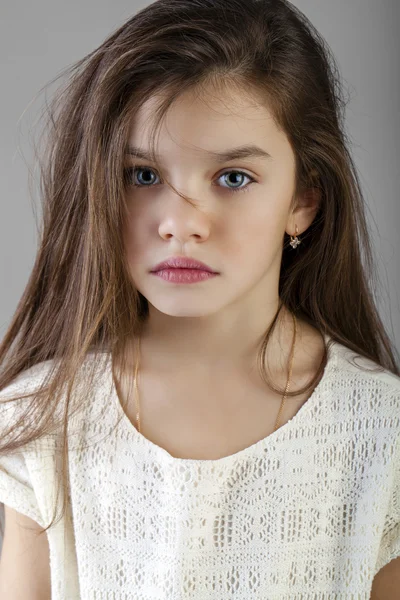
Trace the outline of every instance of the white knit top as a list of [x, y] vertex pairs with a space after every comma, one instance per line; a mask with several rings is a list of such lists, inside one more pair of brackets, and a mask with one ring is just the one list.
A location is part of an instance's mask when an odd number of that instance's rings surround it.
[[[114, 386], [109, 353], [96, 358], [99, 365], [104, 357], [106, 366], [85, 406], [80, 438], [88, 447], [80, 452], [75, 442], [69, 453], [70, 490], [66, 517], [48, 531], [50, 557], [52, 600], [320, 600], [369, 599], [374, 575], [400, 553], [400, 378], [364, 359], [339, 344], [332, 345], [323, 377], [305, 404], [289, 421], [260, 441], [229, 456], [214, 460], [183, 459], [174, 457], [138, 432], [123, 411]], [[46, 527], [52, 514], [56, 459], [51, 451], [54, 440], [43, 439], [21, 452], [0, 457], [0, 500]], [[29, 385], [45, 371], [48, 362], [33, 367], [0, 393], [2, 399]], [[10, 419], [10, 413], [1, 405], [2, 419]], [[115, 429], [117, 417], [123, 417]]]

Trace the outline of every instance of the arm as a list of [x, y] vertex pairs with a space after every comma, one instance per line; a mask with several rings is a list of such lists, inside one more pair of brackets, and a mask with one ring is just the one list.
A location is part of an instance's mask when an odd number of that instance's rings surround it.
[[[37, 535], [43, 529], [33, 520], [5, 505], [5, 528], [0, 563], [0, 598], [10, 600], [51, 600], [51, 582], [49, 552], [47, 534]], [[23, 527], [31, 527], [32, 531]]]
[[375, 576], [372, 586], [370, 600], [397, 600], [400, 596], [400, 557], [395, 559], [394, 559], [383, 567]]

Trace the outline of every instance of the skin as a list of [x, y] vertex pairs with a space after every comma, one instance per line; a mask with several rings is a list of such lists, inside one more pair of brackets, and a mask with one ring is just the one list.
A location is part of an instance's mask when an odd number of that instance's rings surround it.
[[[284, 232], [295, 236], [295, 224], [300, 237], [315, 218], [319, 202], [318, 189], [310, 188], [299, 198], [296, 212], [288, 213], [294, 189], [295, 162], [293, 151], [285, 134], [277, 128], [266, 107], [231, 89], [225, 93], [200, 97], [190, 92], [181, 96], [169, 110], [158, 139], [157, 151], [162, 160], [163, 172], [159, 173], [149, 161], [127, 157], [126, 166], [138, 165], [130, 180], [142, 186], [127, 188], [129, 211], [124, 230], [124, 240], [133, 283], [149, 302], [149, 316], [141, 340], [141, 365], [167, 372], [182, 370], [194, 377], [221, 378], [221, 372], [249, 373], [253, 371], [259, 342], [278, 308], [278, 287]], [[189, 256], [203, 261], [221, 274], [201, 283], [182, 285], [169, 283], [149, 273], [157, 263], [176, 254]], [[288, 311], [282, 311], [281, 325], [273, 334], [266, 356], [271, 371], [278, 373], [286, 369], [293, 336], [293, 321]], [[311, 371], [321, 358], [322, 343], [317, 330], [298, 320], [297, 352], [303, 359], [294, 363], [294, 372]], [[205, 149], [219, 151], [246, 144], [256, 144], [268, 152], [272, 158], [245, 158], [221, 164], [204, 154]], [[152, 99], [143, 106], [132, 123], [129, 143], [147, 150], [147, 126], [156, 100]], [[199, 210], [184, 201], [162, 181], [164, 174], [177, 189], [199, 202]], [[246, 176], [229, 174], [228, 169], [245, 171]], [[247, 190], [234, 192], [235, 186]], [[251, 185], [247, 174], [255, 180]]]
[[400, 580], [400, 557], [399, 557], [386, 564], [376, 575], [373, 581], [371, 592], [370, 600], [396, 600], [399, 598]]

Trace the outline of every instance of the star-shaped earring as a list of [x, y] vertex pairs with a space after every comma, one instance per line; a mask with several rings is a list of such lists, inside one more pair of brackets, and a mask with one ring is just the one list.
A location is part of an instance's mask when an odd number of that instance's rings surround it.
[[301, 239], [300, 241], [297, 236], [298, 230], [297, 224], [295, 227], [296, 233], [295, 231], [295, 236], [294, 239], [292, 235], [289, 237], [291, 238], [290, 245], [293, 247], [291, 248], [295, 248], [301, 243]]

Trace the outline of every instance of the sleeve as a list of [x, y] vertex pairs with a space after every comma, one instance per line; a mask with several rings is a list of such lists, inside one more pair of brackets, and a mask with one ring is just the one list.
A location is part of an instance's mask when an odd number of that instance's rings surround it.
[[30, 479], [30, 477], [23, 453], [23, 452], [0, 456], [0, 503], [4, 504], [29, 517], [38, 523], [42, 527], [46, 527]]
[[392, 486], [386, 515], [385, 524], [381, 538], [377, 560], [375, 568], [375, 574], [393, 559], [400, 557], [400, 435], [397, 440], [396, 450], [393, 457], [393, 471]]
[[[32, 468], [32, 458], [30, 461], [26, 460], [26, 453], [25, 448], [14, 450], [9, 452], [5, 451], [0, 451], [0, 504], [4, 504], [29, 517], [38, 523], [42, 527], [46, 527], [34, 489], [30, 468]], [[0, 400], [0, 429], [1, 435], [8, 429], [11, 423], [15, 422], [15, 418], [18, 411], [18, 402], [5, 403], [1, 401], [3, 397]], [[14, 392], [15, 384], [6, 389]]]

